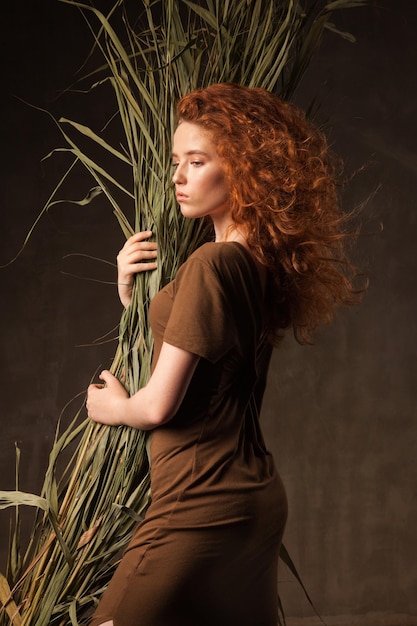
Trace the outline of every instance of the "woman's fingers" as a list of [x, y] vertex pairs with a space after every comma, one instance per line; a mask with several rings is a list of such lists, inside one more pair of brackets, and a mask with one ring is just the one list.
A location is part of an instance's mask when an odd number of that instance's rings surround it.
[[122, 406], [129, 398], [128, 393], [118, 380], [108, 370], [104, 370], [98, 377], [106, 384], [92, 384], [88, 387], [86, 403], [87, 413], [90, 418], [94, 421], [110, 425], [119, 425], [124, 414], [124, 410]]
[[[104, 381], [107, 385], [108, 386], [112, 386], [113, 384], [121, 387], [121, 385], [117, 378], [108, 370], [104, 370], [99, 374], [99, 378]], [[98, 385], [102, 388], [104, 386], [102, 385]]]
[[138, 261], [156, 258], [157, 254], [157, 244], [153, 242], [144, 242], [142, 243], [134, 244], [125, 251], [126, 258], [131, 261], [135, 260]]
[[136, 233], [127, 239], [126, 243], [138, 241], [143, 241], [149, 239], [152, 235], [153, 234], [151, 230], [147, 230], [145, 231], [141, 231], [137, 233]]
[[120, 300], [126, 308], [130, 303], [135, 274], [145, 271], [151, 271], [157, 269], [157, 243], [148, 240], [152, 235], [152, 231], [147, 230], [137, 233], [127, 240], [117, 256], [118, 276], [118, 289]]
[[118, 255], [117, 260], [119, 268], [120, 268], [124, 274], [128, 268], [130, 272], [136, 273], [144, 268], [134, 267], [134, 264], [155, 260], [157, 256], [157, 246], [156, 242], [147, 241], [152, 234], [151, 231], [145, 231], [132, 236], [128, 239]]
[[152, 235], [152, 231], [142, 231], [128, 238], [125, 243], [121, 251], [125, 250], [126, 251], [133, 249], [137, 249], [152, 250], [157, 248], [156, 242], [149, 241], [149, 239]]

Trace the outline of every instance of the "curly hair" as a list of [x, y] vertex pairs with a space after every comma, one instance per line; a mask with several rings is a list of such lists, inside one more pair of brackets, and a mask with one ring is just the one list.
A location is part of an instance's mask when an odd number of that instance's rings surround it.
[[177, 109], [178, 120], [197, 124], [209, 132], [223, 163], [231, 190], [231, 215], [237, 227], [241, 227], [247, 238], [248, 245], [255, 257], [269, 269], [268, 310], [269, 317], [268, 326], [271, 338], [275, 342], [280, 338], [284, 329], [292, 326], [297, 340], [302, 343], [308, 342], [311, 332], [320, 324], [332, 321], [337, 306], [357, 302], [360, 290], [355, 288], [355, 270], [347, 256], [346, 216], [341, 210], [338, 189], [337, 161], [330, 150], [324, 133], [307, 120], [305, 114], [293, 104], [285, 102], [269, 91], [259, 88], [251, 88], [229, 83], [223, 83], [196, 90], [180, 99]]

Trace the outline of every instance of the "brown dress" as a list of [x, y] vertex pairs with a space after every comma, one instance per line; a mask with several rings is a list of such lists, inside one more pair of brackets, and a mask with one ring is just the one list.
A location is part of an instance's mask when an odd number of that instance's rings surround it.
[[172, 420], [151, 433], [151, 483], [152, 501], [95, 613], [91, 626], [113, 619], [114, 626], [277, 626], [277, 558], [287, 513], [285, 492], [270, 454], [266, 449], [259, 425], [259, 413], [272, 349], [263, 332], [263, 292], [258, 268], [247, 250], [237, 242], [207, 243], [197, 250], [178, 271], [176, 279], [159, 292], [151, 303], [150, 320], [155, 340], [155, 363], [163, 341], [201, 356], [182, 405]]

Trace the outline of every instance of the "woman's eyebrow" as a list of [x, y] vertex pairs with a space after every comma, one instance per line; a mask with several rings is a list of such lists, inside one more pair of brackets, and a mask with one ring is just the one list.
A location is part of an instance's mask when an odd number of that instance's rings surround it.
[[[204, 156], [209, 157], [209, 154], [201, 150], [197, 149], [191, 149], [184, 153], [186, 157], [194, 154], [196, 154]], [[175, 157], [179, 156], [175, 153], [173, 151], [171, 157]]]

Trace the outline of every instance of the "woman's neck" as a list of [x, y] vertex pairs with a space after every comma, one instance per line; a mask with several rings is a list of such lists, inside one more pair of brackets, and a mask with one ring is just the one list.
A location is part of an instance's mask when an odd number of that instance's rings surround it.
[[230, 242], [232, 241], [240, 243], [244, 246], [248, 248], [246, 236], [237, 227], [230, 223], [227, 227], [221, 228], [215, 228], [215, 242]]

